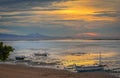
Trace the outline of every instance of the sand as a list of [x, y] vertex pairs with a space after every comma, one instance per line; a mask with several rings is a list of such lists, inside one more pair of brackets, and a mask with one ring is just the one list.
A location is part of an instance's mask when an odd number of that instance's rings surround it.
[[71, 72], [63, 70], [59, 70], [46, 68], [38, 68], [25, 66], [19, 65], [12, 65], [4, 64], [0, 64], [0, 78], [116, 78], [107, 73], [103, 72], [89, 72], [79, 73]]

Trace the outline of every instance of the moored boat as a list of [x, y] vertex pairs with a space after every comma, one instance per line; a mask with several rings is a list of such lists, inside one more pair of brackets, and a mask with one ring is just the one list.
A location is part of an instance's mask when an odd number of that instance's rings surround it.
[[34, 56], [45, 56], [45, 57], [49, 55], [46, 53], [34, 53]]
[[99, 65], [87, 66], [77, 66], [75, 65], [74, 67], [77, 72], [88, 72], [99, 71], [103, 71], [104, 69], [104, 65]]
[[15, 59], [18, 60], [24, 60], [25, 58], [25, 56], [16, 56]]
[[78, 72], [87, 72], [100, 71], [104, 71], [104, 67], [107, 65], [102, 65], [101, 62], [101, 53], [99, 53], [99, 64], [95, 65], [87, 66], [78, 66], [75, 64], [73, 65], [74, 69]]

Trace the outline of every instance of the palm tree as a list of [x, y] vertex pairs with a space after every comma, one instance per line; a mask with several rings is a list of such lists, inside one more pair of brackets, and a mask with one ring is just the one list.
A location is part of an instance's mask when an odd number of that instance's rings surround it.
[[9, 57], [11, 51], [12, 53], [14, 50], [14, 48], [10, 46], [4, 45], [3, 46], [3, 42], [0, 42], [0, 60], [3, 61], [7, 60], [8, 56]]

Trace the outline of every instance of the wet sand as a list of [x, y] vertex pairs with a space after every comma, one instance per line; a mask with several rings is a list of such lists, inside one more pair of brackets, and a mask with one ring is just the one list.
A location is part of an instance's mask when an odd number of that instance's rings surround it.
[[46, 68], [40, 68], [30, 67], [19, 65], [12, 65], [4, 64], [0, 64], [0, 78], [116, 78], [112, 76], [107, 73], [103, 72], [92, 72], [78, 73], [71, 72], [63, 70], [59, 70]]

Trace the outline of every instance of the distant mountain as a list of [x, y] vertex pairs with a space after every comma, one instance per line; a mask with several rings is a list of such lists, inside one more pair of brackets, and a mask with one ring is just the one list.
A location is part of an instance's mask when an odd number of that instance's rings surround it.
[[56, 37], [44, 35], [38, 33], [26, 35], [22, 35], [8, 34], [0, 33], [0, 38], [1, 42], [3, 40], [12, 40], [10, 41], [19, 40], [52, 40], [65, 39], [73, 39], [71, 40], [78, 39], [84, 39], [97, 40], [120, 40], [120, 38], [114, 38], [116, 37], [112, 38], [104, 37], [94, 38], [92, 37], [88, 38], [90, 37], [85, 38], [81, 38], [71, 37]]
[[43, 40], [54, 39], [58, 39], [58, 37], [54, 37], [38, 34], [40, 33], [26, 35], [20, 35], [10, 34], [6, 34], [0, 33], [0, 40]]
[[40, 38], [52, 38], [52, 37], [44, 35], [42, 35], [38, 33], [32, 33], [34, 34], [30, 34], [25, 37], [27, 37]]

